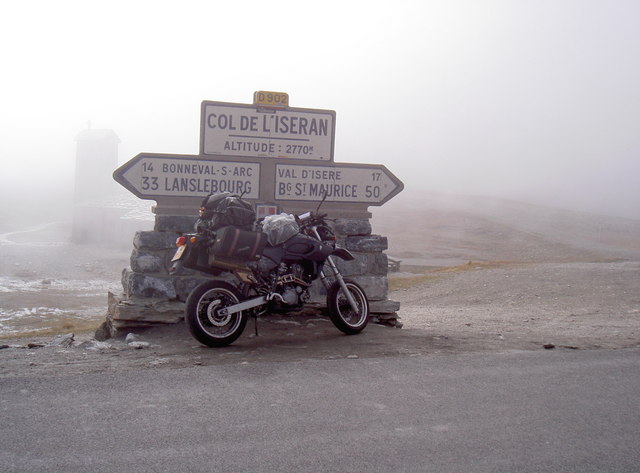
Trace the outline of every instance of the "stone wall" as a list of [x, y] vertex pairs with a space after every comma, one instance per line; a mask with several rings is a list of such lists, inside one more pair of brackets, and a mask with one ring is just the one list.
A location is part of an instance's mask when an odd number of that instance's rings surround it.
[[333, 227], [336, 234], [338, 246], [345, 248], [355, 255], [354, 261], [345, 261], [335, 257], [339, 269], [343, 276], [355, 281], [364, 289], [370, 303], [370, 311], [374, 321], [396, 326], [401, 326], [396, 313], [400, 306], [399, 302], [388, 300], [388, 262], [387, 255], [383, 253], [388, 247], [387, 237], [371, 234], [371, 225], [368, 219], [337, 219]]
[[[176, 249], [175, 244], [176, 238], [182, 234], [192, 232], [196, 217], [184, 216], [156, 215], [154, 231], [140, 231], [135, 234], [129, 267], [123, 270], [122, 277], [123, 294], [119, 296], [110, 295], [109, 312], [106, 325], [111, 333], [149, 324], [174, 323], [181, 319], [185, 301], [189, 293], [199, 284], [212, 277], [196, 271], [186, 269], [179, 275], [169, 275], [170, 261]], [[387, 237], [372, 234], [369, 219], [338, 218], [333, 225], [339, 245], [351, 251], [356, 259], [352, 261], [344, 261], [334, 257], [343, 276], [353, 280], [362, 286], [370, 302], [371, 314], [373, 321], [401, 327], [396, 314], [400, 303], [388, 300], [387, 257], [383, 252], [387, 249]], [[316, 281], [312, 291], [313, 301], [324, 303], [325, 290], [320, 281]]]

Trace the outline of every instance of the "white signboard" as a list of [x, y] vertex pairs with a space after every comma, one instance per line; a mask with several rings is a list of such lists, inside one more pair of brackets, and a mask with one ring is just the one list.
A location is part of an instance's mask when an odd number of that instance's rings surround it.
[[253, 105], [224, 103], [220, 102], [203, 102], [201, 120], [201, 154], [207, 155], [284, 158], [329, 161], [333, 160], [335, 122], [335, 111], [289, 108], [281, 110], [263, 109]]
[[298, 201], [321, 201], [326, 196], [326, 201], [341, 202], [354, 202], [378, 204], [386, 201], [402, 188], [402, 183], [383, 166], [377, 165], [345, 165], [323, 166], [278, 164], [276, 168], [275, 193], [275, 200]]
[[148, 199], [162, 196], [183, 197], [205, 196], [212, 193], [227, 192], [243, 196], [250, 199], [255, 199], [259, 197], [260, 172], [260, 164], [254, 163], [233, 162], [183, 158], [178, 156], [147, 154], [140, 154], [114, 172], [114, 178], [138, 197]]

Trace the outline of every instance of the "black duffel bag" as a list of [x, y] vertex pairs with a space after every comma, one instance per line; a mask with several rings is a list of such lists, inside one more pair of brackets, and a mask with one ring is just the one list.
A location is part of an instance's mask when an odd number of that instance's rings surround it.
[[226, 226], [217, 230], [215, 240], [210, 248], [210, 254], [227, 259], [239, 261], [250, 261], [259, 259], [267, 243], [267, 234], [260, 232], [247, 231], [234, 226]]
[[227, 193], [208, 195], [203, 201], [200, 210], [200, 217], [195, 228], [202, 227], [215, 231], [221, 227], [230, 225], [239, 227], [245, 230], [251, 230], [256, 217], [255, 211], [250, 203], [237, 196]]

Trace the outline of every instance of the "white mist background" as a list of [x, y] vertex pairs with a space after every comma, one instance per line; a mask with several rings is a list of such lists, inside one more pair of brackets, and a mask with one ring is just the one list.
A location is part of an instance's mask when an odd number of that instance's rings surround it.
[[335, 161], [384, 164], [405, 183], [406, 190], [494, 196], [578, 210], [640, 219], [640, 2], [630, 0], [452, 1], [240, 1], [115, 1], [60, 1], [17, 2], [4, 6], [0, 22], [3, 72], [0, 81], [0, 188], [2, 216], [10, 215], [16, 201], [38, 200], [48, 206], [72, 192], [76, 135], [90, 123], [93, 129], [113, 129], [121, 139], [119, 154], [121, 164], [141, 152], [197, 154], [201, 100], [250, 103], [255, 89], [289, 92], [291, 106], [337, 110]]

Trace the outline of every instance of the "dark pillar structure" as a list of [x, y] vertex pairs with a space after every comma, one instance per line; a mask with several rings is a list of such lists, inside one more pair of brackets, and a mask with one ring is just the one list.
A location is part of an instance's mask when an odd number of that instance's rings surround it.
[[80, 132], [76, 137], [77, 147], [74, 192], [73, 224], [71, 239], [74, 243], [91, 244], [115, 244], [122, 238], [122, 234], [131, 233], [126, 222], [121, 219], [127, 210], [117, 204], [117, 194], [120, 190], [112, 177], [113, 170], [118, 166], [118, 146], [121, 140], [113, 130], [89, 128]]
[[79, 133], [76, 138], [77, 145], [74, 200], [75, 204], [99, 200], [113, 196], [117, 187], [114, 183], [112, 177], [113, 170], [118, 167], [118, 147], [120, 140], [113, 130], [90, 128]]

